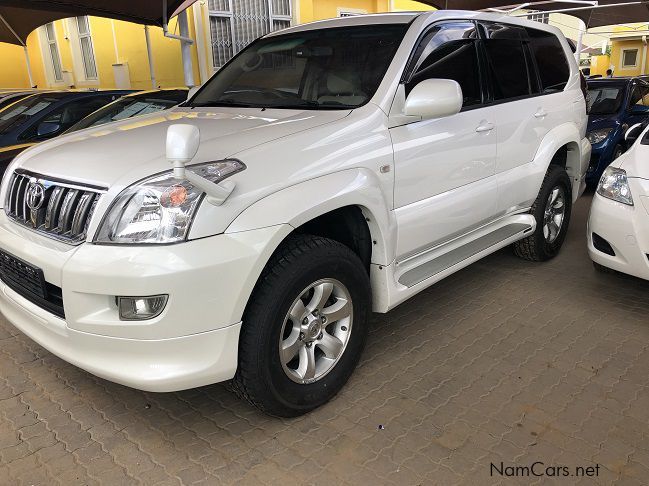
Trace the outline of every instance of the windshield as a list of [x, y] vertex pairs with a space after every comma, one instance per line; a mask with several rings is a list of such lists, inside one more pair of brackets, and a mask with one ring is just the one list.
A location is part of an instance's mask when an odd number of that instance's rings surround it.
[[38, 95], [30, 96], [9, 106], [0, 112], [0, 134], [5, 133], [21, 125], [50, 106], [58, 101], [63, 96], [55, 94], [50, 94], [46, 95]]
[[389, 24], [322, 29], [267, 37], [254, 42], [220, 70], [193, 99], [187, 106], [227, 106], [269, 108], [310, 109], [346, 109], [359, 107], [369, 101], [378, 87], [407, 29], [407, 24]]
[[617, 113], [622, 105], [624, 98], [625, 90], [623, 86], [609, 86], [589, 87], [588, 93], [589, 114], [594, 115], [608, 115]]
[[6, 95], [0, 95], [0, 110], [2, 110], [12, 104], [30, 95], [26, 94], [14, 95], [8, 95], [4, 94]]
[[68, 133], [87, 128], [96, 126], [137, 116], [156, 112], [168, 109], [184, 101], [187, 97], [187, 90], [175, 90], [124, 97], [92, 113], [80, 121], [69, 129]]

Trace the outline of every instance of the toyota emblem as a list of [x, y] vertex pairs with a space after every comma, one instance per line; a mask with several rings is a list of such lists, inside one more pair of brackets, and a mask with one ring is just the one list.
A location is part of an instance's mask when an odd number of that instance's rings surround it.
[[45, 200], [45, 188], [41, 183], [31, 181], [29, 185], [26, 192], [26, 201], [27, 205], [31, 210], [36, 211], [42, 207]]

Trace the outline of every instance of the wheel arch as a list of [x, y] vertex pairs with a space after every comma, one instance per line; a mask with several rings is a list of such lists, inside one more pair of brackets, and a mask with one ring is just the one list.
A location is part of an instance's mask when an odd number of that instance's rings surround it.
[[537, 189], [540, 188], [544, 177], [551, 165], [556, 165], [563, 167], [566, 171], [571, 181], [573, 201], [579, 196], [579, 189], [585, 170], [582, 152], [581, 138], [578, 130], [576, 126], [572, 124], [564, 124], [556, 127], [549, 132], [543, 139], [532, 164], [536, 167], [537, 177]]
[[[274, 193], [256, 202], [240, 214], [227, 228], [226, 233], [245, 231], [262, 227], [284, 224], [290, 225], [293, 229], [292, 233], [310, 233], [335, 239], [352, 248], [366, 264], [388, 265], [393, 259], [396, 243], [396, 220], [381, 190], [380, 182], [374, 173], [365, 169], [350, 169], [309, 180]], [[355, 234], [347, 235], [334, 224], [333, 219], [340, 215], [343, 229], [349, 229]], [[365, 239], [363, 224], [369, 235], [369, 242]], [[368, 251], [367, 244], [371, 245]]]

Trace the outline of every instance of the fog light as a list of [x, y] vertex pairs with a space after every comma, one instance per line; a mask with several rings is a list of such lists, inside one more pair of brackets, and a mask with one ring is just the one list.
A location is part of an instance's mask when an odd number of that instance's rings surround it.
[[117, 299], [120, 320], [126, 321], [145, 320], [151, 319], [160, 315], [164, 309], [168, 299], [168, 295], [154, 295], [156, 296], [136, 297], [124, 297], [118, 296]]

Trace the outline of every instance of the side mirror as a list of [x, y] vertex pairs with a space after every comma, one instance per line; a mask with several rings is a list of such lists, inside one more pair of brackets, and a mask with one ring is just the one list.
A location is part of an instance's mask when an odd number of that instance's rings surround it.
[[200, 132], [197, 126], [186, 124], [173, 124], [168, 127], [166, 142], [166, 157], [175, 169], [180, 168], [191, 161], [197, 153], [200, 143]]
[[53, 135], [62, 129], [60, 123], [43, 122], [37, 126], [37, 137], [44, 137]]
[[188, 100], [190, 100], [196, 93], [200, 88], [200, 86], [195, 86], [193, 87], [192, 87], [188, 90], [187, 99]]
[[643, 131], [645, 127], [642, 123], [637, 123], [628, 128], [624, 135], [624, 138], [627, 143], [628, 148], [629, 147], [634, 144], [637, 139]]
[[197, 174], [191, 170], [186, 170], [186, 165], [193, 160], [197, 153], [200, 145], [200, 131], [198, 127], [188, 124], [174, 124], [169, 126], [167, 130], [166, 147], [166, 157], [173, 168], [173, 174], [175, 179], [188, 181], [196, 187], [206, 193], [207, 197], [207, 201], [216, 206], [222, 205], [235, 188], [235, 183], [231, 181], [224, 181], [219, 184], [213, 182]]
[[421, 82], [415, 86], [406, 98], [404, 110], [405, 115], [410, 116], [417, 116], [423, 119], [438, 118], [449, 116], [459, 113], [462, 107], [463, 101], [462, 91], [460, 86], [455, 80], [441, 79], [429, 79]]

